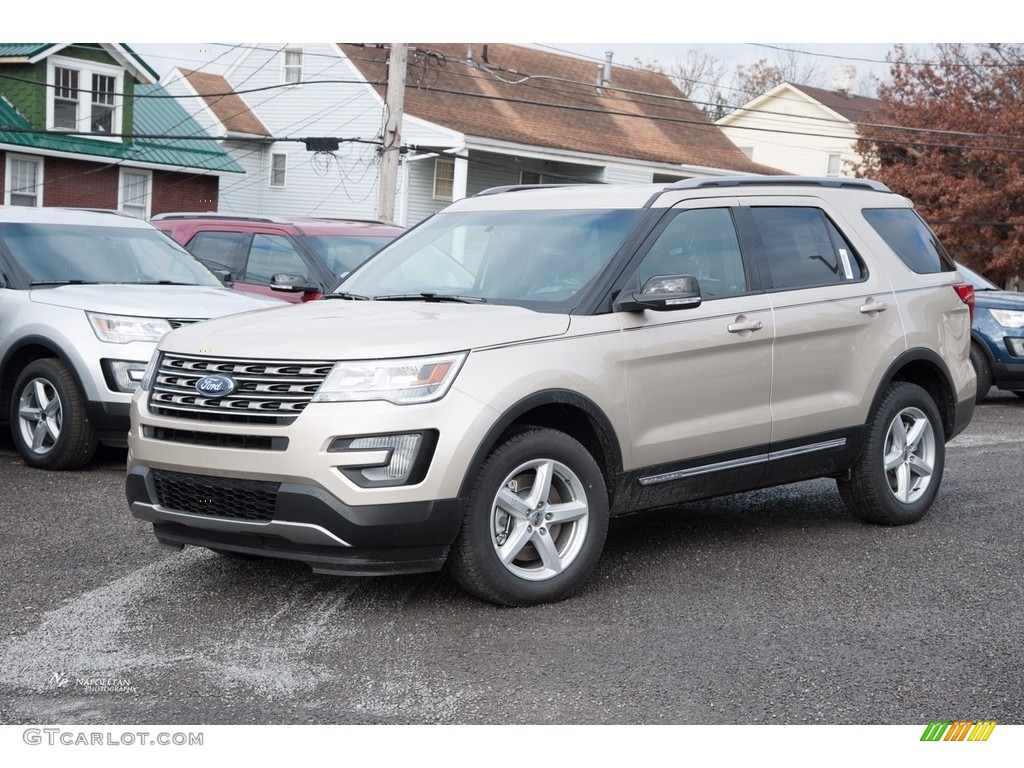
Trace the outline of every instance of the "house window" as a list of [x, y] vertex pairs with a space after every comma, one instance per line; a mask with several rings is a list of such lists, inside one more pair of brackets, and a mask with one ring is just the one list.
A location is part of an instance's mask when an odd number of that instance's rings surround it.
[[269, 186], [272, 187], [282, 188], [286, 186], [287, 154], [275, 153], [271, 155]]
[[145, 219], [149, 218], [150, 209], [152, 177], [150, 172], [134, 169], [122, 169], [119, 190], [119, 202], [118, 209], [135, 217]]
[[91, 132], [96, 133], [105, 133], [109, 134], [114, 132], [113, 120], [116, 100], [116, 82], [114, 77], [108, 75], [92, 74], [91, 122]]
[[533, 185], [542, 183], [542, 179], [541, 174], [531, 171], [520, 171], [520, 185]]
[[297, 84], [302, 82], [302, 60], [303, 54], [301, 49], [285, 49], [284, 55], [283, 82], [289, 84]]
[[77, 128], [79, 91], [79, 71], [60, 67], [54, 67], [54, 113], [53, 128], [73, 130]]
[[828, 154], [826, 175], [830, 177], [840, 176], [841, 161], [841, 157], [840, 153], [830, 153]]
[[103, 135], [119, 133], [122, 102], [121, 90], [124, 72], [116, 67], [85, 61], [51, 56], [49, 63], [49, 80], [51, 88], [47, 106], [48, 127], [55, 130], [64, 130]]
[[443, 200], [453, 200], [454, 187], [455, 163], [453, 159], [440, 157], [435, 159], [434, 174], [434, 181], [433, 198]]
[[14, 206], [41, 207], [42, 177], [42, 159], [8, 154], [6, 170], [6, 176], [7, 182], [5, 190], [4, 203]]

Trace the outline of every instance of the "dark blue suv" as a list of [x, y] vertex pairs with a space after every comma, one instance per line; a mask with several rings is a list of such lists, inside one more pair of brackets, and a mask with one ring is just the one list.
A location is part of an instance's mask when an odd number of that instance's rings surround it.
[[993, 385], [1001, 389], [1013, 391], [1017, 396], [1024, 398], [1024, 293], [1003, 290], [985, 278], [962, 265], [958, 265], [959, 272], [975, 287], [975, 315], [972, 327], [972, 341], [970, 357], [977, 376], [979, 401], [985, 397]]

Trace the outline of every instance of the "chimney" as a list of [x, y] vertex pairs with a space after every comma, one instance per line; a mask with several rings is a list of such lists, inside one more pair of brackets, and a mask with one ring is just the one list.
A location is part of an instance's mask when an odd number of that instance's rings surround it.
[[607, 87], [611, 85], [613, 52], [609, 51], [605, 55], [606, 59], [603, 67], [603, 71], [601, 83], [601, 87]]
[[852, 66], [839, 66], [831, 69], [830, 74], [830, 90], [846, 95], [850, 94], [856, 75], [856, 68]]
[[466, 51], [466, 64], [473, 64], [473, 47], [472, 43], [468, 43]]

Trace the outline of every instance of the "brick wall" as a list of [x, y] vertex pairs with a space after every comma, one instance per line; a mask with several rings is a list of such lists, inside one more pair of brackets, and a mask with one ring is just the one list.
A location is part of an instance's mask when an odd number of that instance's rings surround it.
[[[50, 157], [44, 159], [44, 184], [42, 204], [47, 207], [88, 207], [116, 209], [118, 204], [119, 168], [113, 165]], [[151, 214], [175, 211], [218, 211], [219, 180], [218, 176], [153, 171], [153, 197], [151, 204]], [[0, 185], [5, 184], [6, 154], [0, 151]]]
[[219, 177], [207, 175], [201, 176], [185, 173], [169, 173], [154, 171], [153, 178], [153, 196], [151, 213], [193, 211], [202, 212], [209, 211], [216, 212], [218, 208]]

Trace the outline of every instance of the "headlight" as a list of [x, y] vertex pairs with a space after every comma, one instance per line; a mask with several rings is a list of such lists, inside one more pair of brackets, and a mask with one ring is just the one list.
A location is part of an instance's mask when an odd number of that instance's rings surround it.
[[148, 342], [157, 342], [172, 328], [166, 319], [101, 314], [90, 312], [85, 312], [96, 335], [101, 341], [121, 344], [139, 341]]
[[442, 398], [449, 389], [466, 357], [465, 352], [439, 356], [385, 360], [355, 361], [341, 361], [335, 365], [312, 399], [315, 402], [335, 402], [383, 400], [397, 404], [408, 404], [430, 402]]
[[1017, 329], [1024, 328], [1024, 312], [1020, 311], [993, 309], [989, 309], [989, 311], [998, 324], [1004, 327]]

